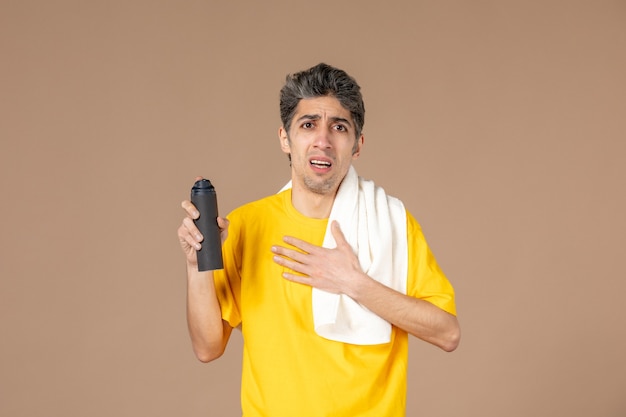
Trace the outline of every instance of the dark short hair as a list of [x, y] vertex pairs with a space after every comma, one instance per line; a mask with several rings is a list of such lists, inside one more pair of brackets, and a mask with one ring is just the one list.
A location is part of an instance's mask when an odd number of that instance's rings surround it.
[[355, 79], [342, 70], [323, 63], [297, 73], [287, 75], [285, 84], [280, 92], [280, 116], [284, 128], [289, 131], [296, 108], [300, 100], [319, 97], [331, 96], [337, 99], [343, 107], [350, 111], [356, 129], [356, 138], [360, 137], [363, 127], [365, 110], [360, 88]]

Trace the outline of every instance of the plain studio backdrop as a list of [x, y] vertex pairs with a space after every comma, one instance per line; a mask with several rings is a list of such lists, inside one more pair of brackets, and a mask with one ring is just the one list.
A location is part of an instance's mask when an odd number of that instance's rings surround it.
[[195, 175], [209, 177], [217, 189], [221, 215], [247, 202], [275, 192], [289, 179], [289, 163], [278, 147], [278, 92], [286, 75], [323, 61], [346, 70], [360, 82], [366, 103], [365, 145], [356, 170], [402, 200], [420, 222], [440, 264], [456, 288], [463, 339], [458, 350], [450, 355], [411, 338], [407, 415], [439, 417], [626, 416], [626, 346], [624, 240], [626, 233], [626, 1], [319, 1], [51, 1], [2, 1], [0, 15], [0, 182], [1, 186], [0, 343], [0, 416], [238, 416], [242, 336], [235, 331], [224, 358], [204, 365], [192, 355], [185, 322], [185, 269], [175, 232], [183, 216], [179, 201], [188, 197]]

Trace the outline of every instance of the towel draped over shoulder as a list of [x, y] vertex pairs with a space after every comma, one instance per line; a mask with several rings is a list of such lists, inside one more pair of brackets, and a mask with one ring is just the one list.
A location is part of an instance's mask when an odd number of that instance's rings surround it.
[[[408, 266], [406, 212], [404, 205], [399, 199], [387, 195], [383, 189], [370, 180], [366, 180], [358, 176], [355, 169], [351, 166], [339, 188], [330, 215], [322, 247], [330, 248], [337, 247], [330, 228], [334, 219], [338, 222], [344, 235], [358, 258], [362, 270], [373, 279], [403, 294], [407, 293], [407, 270]], [[391, 341], [391, 324], [344, 294], [335, 294], [312, 288], [312, 303], [315, 331], [322, 337], [340, 342], [363, 345], [383, 344]], [[292, 187], [290, 181], [281, 191]]]

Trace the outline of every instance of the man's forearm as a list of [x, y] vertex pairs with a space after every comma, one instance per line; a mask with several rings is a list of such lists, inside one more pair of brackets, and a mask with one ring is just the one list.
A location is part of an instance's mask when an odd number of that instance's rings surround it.
[[453, 315], [424, 300], [418, 299], [398, 292], [386, 286], [363, 274], [350, 295], [353, 299], [392, 324], [423, 340], [449, 352], [455, 350], [460, 340], [460, 328], [457, 318]]
[[224, 351], [232, 329], [226, 322], [222, 320], [220, 306], [216, 294], [212, 271], [199, 272], [196, 265], [187, 265], [187, 321], [193, 349], [198, 359], [203, 362], [208, 362], [221, 356]]

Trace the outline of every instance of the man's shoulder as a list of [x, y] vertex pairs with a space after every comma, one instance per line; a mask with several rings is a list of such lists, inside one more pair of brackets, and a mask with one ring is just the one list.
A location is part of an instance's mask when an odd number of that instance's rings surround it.
[[231, 218], [235, 218], [244, 217], [248, 219], [259, 216], [264, 217], [270, 214], [270, 213], [282, 210], [284, 205], [285, 191], [271, 195], [243, 204], [231, 212], [228, 217]]

